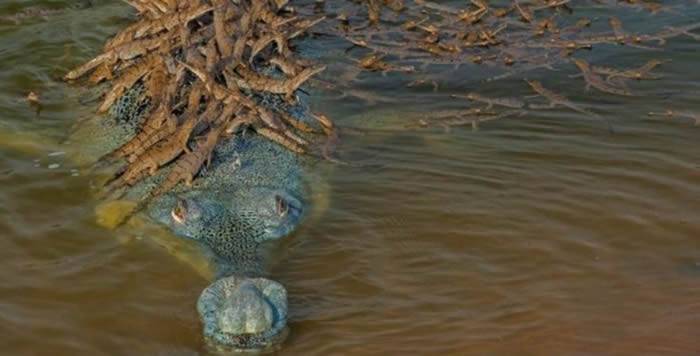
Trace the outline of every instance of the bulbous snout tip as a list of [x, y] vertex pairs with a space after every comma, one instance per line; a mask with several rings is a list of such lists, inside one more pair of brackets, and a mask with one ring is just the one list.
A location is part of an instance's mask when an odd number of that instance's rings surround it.
[[265, 350], [276, 347], [283, 341], [287, 333], [287, 294], [285, 288], [277, 282], [263, 278], [250, 278], [233, 276], [220, 279], [213, 283], [203, 291], [198, 301], [198, 311], [203, 324], [204, 335], [210, 345], [220, 350], [243, 351]]

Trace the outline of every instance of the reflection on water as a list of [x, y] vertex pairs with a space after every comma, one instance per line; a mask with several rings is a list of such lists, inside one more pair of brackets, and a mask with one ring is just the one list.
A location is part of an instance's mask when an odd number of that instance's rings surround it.
[[[615, 98], [584, 90], [581, 83], [569, 86], [566, 72], [537, 72], [530, 75], [563, 91], [568, 97], [611, 119], [617, 132], [610, 136], [602, 123], [561, 108], [482, 125], [480, 129], [403, 130], [402, 125], [426, 112], [453, 108], [460, 103], [436, 99], [431, 87], [384, 90], [373, 104], [330, 93], [314, 93], [315, 107], [335, 118], [345, 129], [339, 158], [351, 164], [336, 166], [327, 177], [332, 190], [330, 204], [322, 219], [307, 225], [289, 241], [270, 273], [289, 289], [292, 333], [282, 352], [286, 354], [393, 354], [401, 352], [423, 354], [690, 354], [700, 353], [700, 221], [696, 218], [700, 207], [700, 157], [697, 146], [700, 129], [687, 122], [652, 120], [645, 113], [670, 107], [698, 110], [698, 44], [687, 38], [673, 41], [661, 56], [674, 61], [662, 67], [663, 80], [635, 83], [633, 89], [645, 97]], [[104, 39], [129, 20], [123, 3], [96, 0], [92, 7], [75, 9], [62, 2], [51, 2], [51, 9], [67, 9], [40, 18], [0, 24], [0, 104], [2, 108], [0, 158], [0, 340], [8, 354], [204, 354], [194, 302], [208, 282], [148, 239], [142, 231], [106, 231], [95, 225], [89, 179], [72, 164], [63, 141], [75, 120], [92, 115], [94, 104], [80, 105], [92, 94], [63, 85], [54, 78], [98, 50]], [[521, 78], [482, 85], [469, 74], [447, 80], [439, 90], [460, 93], [477, 89], [505, 97], [528, 92]], [[661, 55], [657, 53], [624, 52], [607, 58], [610, 65], [632, 65]], [[44, 108], [38, 117], [22, 98], [30, 91], [40, 92]], [[406, 79], [389, 74], [360, 89], [385, 88]], [[20, 10], [2, 5], [3, 16]], [[43, 5], [41, 1], [22, 1], [22, 6]]]

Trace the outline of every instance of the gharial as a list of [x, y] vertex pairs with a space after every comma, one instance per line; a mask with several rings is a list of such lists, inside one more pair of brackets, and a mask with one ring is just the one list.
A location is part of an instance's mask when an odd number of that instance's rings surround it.
[[[605, 93], [629, 96], [623, 79], [654, 79], [650, 72], [660, 60], [633, 70], [612, 70], [574, 57], [597, 46], [621, 46], [657, 51], [668, 39], [683, 36], [699, 39], [700, 22], [647, 34], [626, 33], [618, 19], [610, 19], [611, 32], [589, 32], [590, 20], [583, 18], [575, 23], [557, 14], [572, 12], [573, 2], [540, 0], [489, 2], [472, 0], [454, 8], [447, 3], [419, 0], [357, 0], [327, 4], [322, 0], [297, 2], [298, 8], [287, 5], [288, 0], [124, 0], [138, 10], [138, 20], [107, 41], [100, 55], [64, 75], [67, 81], [86, 79], [93, 84], [110, 83], [98, 111], [108, 114], [106, 119], [82, 124], [75, 133], [86, 154], [97, 160], [97, 171], [119, 164], [117, 171], [109, 170], [104, 196], [134, 201], [128, 215], [141, 211], [179, 235], [201, 242], [218, 266], [217, 280], [201, 294], [198, 306], [206, 338], [217, 347], [257, 350], [278, 344], [285, 336], [287, 311], [286, 292], [280, 284], [264, 278], [262, 250], [266, 242], [288, 236], [308, 213], [310, 191], [305, 168], [315, 155], [331, 161], [338, 135], [333, 122], [321, 114], [313, 114], [299, 95], [301, 85], [326, 68], [299, 57], [292, 42], [317, 24], [313, 35], [345, 39], [351, 46], [343, 56], [360, 66], [348, 72], [354, 78], [361, 70], [410, 76], [432, 65], [458, 66], [467, 63], [505, 68], [507, 72], [487, 79], [486, 83], [553, 66], [578, 66], [587, 85]], [[595, 118], [602, 118], [531, 79], [533, 91], [551, 101], [547, 106], [470, 94], [466, 98], [489, 106], [437, 112], [419, 121], [418, 127], [471, 125], [477, 129], [479, 122], [523, 115], [528, 111], [561, 105]], [[339, 82], [327, 86], [345, 91], [357, 80], [341, 74]], [[645, 7], [653, 14], [668, 7], [645, 2], [612, 2]], [[410, 83], [432, 83], [437, 92], [438, 82], [428, 77]]]
[[325, 137], [335, 138], [333, 123], [321, 114], [314, 114], [298, 94], [299, 87], [310, 77], [324, 69], [299, 58], [290, 48], [290, 42], [320, 19], [300, 19], [285, 9], [286, 1], [174, 1], [128, 0], [139, 11], [139, 20], [119, 33], [105, 45], [104, 52], [66, 75], [65, 80], [74, 81], [88, 76], [91, 83], [110, 83], [99, 111], [108, 115], [78, 124], [71, 141], [79, 143], [80, 155], [95, 162], [95, 173], [107, 172], [107, 182], [102, 194], [106, 200], [131, 201], [135, 207], [128, 215], [141, 211], [176, 234], [199, 243], [216, 266], [216, 281], [203, 291], [197, 304], [205, 338], [216, 348], [239, 350], [266, 349], [277, 345], [285, 338], [287, 327], [287, 296], [284, 286], [264, 277], [264, 249], [268, 243], [291, 234], [308, 214], [312, 185], [304, 171], [313, 158], [308, 153], [326, 157], [330, 154], [321, 148]]

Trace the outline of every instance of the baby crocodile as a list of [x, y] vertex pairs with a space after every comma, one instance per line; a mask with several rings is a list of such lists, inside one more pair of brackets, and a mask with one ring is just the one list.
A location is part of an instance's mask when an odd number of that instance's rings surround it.
[[592, 70], [589, 64], [585, 60], [579, 59], [573, 59], [575, 65], [580, 69], [586, 83], [586, 89], [593, 87], [603, 92], [617, 95], [628, 96], [632, 95], [627, 90], [613, 87], [614, 86], [609, 85], [597, 74]]

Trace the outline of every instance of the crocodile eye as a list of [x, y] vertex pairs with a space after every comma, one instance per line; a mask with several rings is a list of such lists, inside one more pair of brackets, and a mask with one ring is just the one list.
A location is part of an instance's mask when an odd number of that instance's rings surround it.
[[287, 201], [285, 199], [278, 195], [275, 196], [276, 207], [276, 211], [279, 216], [282, 217], [286, 216], [289, 210], [289, 205]]
[[180, 199], [172, 210], [171, 213], [172, 219], [178, 223], [183, 224], [184, 224], [186, 216], [187, 216], [187, 210], [188, 206], [186, 201], [181, 199]]

